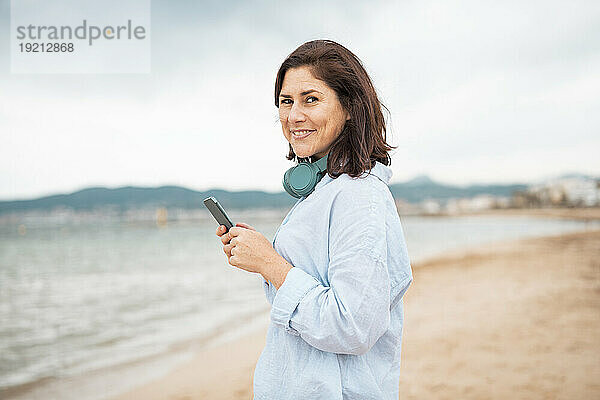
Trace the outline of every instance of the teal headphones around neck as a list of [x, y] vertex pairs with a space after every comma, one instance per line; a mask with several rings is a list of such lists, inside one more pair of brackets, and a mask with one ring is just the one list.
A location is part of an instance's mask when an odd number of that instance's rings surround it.
[[315, 162], [302, 162], [286, 171], [283, 178], [283, 186], [287, 193], [296, 198], [300, 198], [304, 196], [308, 196], [314, 189], [317, 184], [323, 177], [326, 173], [327, 167], [327, 161], [328, 155], [326, 155]]

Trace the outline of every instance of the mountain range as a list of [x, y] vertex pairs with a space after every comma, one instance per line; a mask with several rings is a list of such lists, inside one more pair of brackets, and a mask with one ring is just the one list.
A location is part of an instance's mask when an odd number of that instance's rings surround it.
[[[91, 187], [71, 193], [48, 196], [28, 200], [0, 201], [0, 214], [21, 211], [48, 211], [58, 208], [66, 208], [78, 211], [83, 211], [109, 207], [123, 211], [128, 209], [154, 207], [192, 209], [204, 207], [202, 202], [206, 197], [213, 196], [227, 209], [280, 208], [290, 207], [296, 200], [285, 192], [272, 193], [261, 191], [230, 191], [218, 189], [203, 191], [197, 191], [178, 186], [144, 187], [125, 186], [117, 188]], [[526, 189], [528, 185], [520, 184], [499, 185], [501, 184], [458, 186], [448, 185], [435, 182], [427, 176], [423, 175], [406, 182], [389, 185], [393, 198], [411, 203], [417, 203], [426, 199], [435, 199], [443, 202], [451, 198], [467, 198], [482, 194], [497, 196], [510, 196], [516, 191]]]

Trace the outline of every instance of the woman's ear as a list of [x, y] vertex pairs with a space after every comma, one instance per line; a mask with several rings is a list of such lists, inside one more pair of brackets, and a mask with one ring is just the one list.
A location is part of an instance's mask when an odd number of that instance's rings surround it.
[[351, 119], [350, 115], [346, 110], [346, 121], [350, 120]]

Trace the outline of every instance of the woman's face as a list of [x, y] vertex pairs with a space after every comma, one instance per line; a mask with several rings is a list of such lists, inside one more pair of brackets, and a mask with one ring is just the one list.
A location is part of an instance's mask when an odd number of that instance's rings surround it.
[[304, 66], [290, 69], [285, 74], [279, 98], [279, 114], [284, 136], [291, 145], [296, 155], [301, 158], [313, 156], [317, 159], [324, 156], [343, 129], [346, 120], [350, 119], [349, 115], [343, 108], [335, 92], [324, 82], [315, 78], [308, 67]]

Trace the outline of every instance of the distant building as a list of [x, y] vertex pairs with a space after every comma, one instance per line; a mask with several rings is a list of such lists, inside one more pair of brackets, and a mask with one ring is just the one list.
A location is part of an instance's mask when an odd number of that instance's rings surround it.
[[515, 199], [518, 205], [527, 207], [536, 206], [560, 206], [585, 207], [600, 206], [600, 181], [591, 178], [581, 177], [571, 177], [567, 178], [561, 178], [535, 185], [530, 187], [527, 191], [516, 194]]
[[502, 199], [502, 204], [506, 204], [507, 198], [499, 198], [486, 194], [482, 194], [471, 198], [466, 198], [452, 199], [448, 200], [445, 206], [445, 212], [449, 214], [456, 214], [481, 211], [494, 208], [498, 208], [499, 199]]
[[440, 204], [437, 200], [430, 199], [426, 199], [420, 203], [420, 206], [424, 214], [439, 214], [442, 208]]

